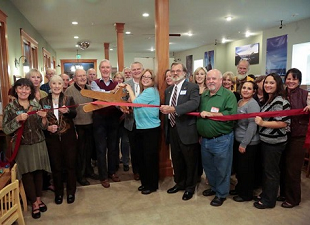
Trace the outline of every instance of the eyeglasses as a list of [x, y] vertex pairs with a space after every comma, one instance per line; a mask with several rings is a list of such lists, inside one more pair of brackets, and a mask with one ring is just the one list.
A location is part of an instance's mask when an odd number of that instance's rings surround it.
[[151, 80], [153, 78], [151, 77], [142, 76], [143, 79], [147, 79]]
[[173, 74], [176, 73], [180, 73], [184, 71], [181, 70], [171, 70], [172, 75]]

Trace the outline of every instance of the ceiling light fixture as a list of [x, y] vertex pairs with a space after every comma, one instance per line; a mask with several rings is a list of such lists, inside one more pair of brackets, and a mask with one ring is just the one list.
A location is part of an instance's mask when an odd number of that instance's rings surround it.
[[87, 41], [80, 41], [82, 42], [78, 42], [77, 44], [79, 48], [83, 50], [87, 49], [90, 45], [91, 44]]
[[246, 37], [250, 37], [251, 35], [250, 31], [246, 31], [245, 36]]
[[222, 42], [223, 44], [227, 42], [228, 40], [226, 38], [222, 38]]
[[151, 51], [153, 52], [155, 50], [152, 46], [150, 50]]
[[79, 37], [78, 36], [74, 36], [74, 39], [78, 39]]
[[77, 21], [73, 21], [72, 24], [74, 25], [78, 25], [78, 22]]
[[132, 33], [130, 31], [126, 31], [125, 34], [128, 35]]
[[231, 21], [233, 17], [231, 16], [227, 16], [225, 17], [226, 21]]
[[113, 51], [113, 48], [110, 48], [110, 51]]
[[149, 14], [147, 13], [143, 13], [142, 16], [145, 17], [149, 17]]

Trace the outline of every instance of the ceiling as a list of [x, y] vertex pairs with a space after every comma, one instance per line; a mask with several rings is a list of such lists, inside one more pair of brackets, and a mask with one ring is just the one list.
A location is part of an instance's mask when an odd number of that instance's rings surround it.
[[[26, 0], [10, 0], [52, 47], [56, 51], [76, 52], [75, 44], [79, 41], [90, 41], [90, 47], [84, 51], [102, 51], [104, 42], [108, 42], [112, 48], [116, 51], [116, 34], [114, 23], [125, 23], [125, 31], [131, 31], [131, 35], [124, 35], [124, 51], [130, 53], [141, 53], [150, 52], [151, 47], [155, 48], [155, 37], [154, 12], [155, 0]], [[304, 0], [182, 0], [170, 0], [170, 33], [182, 35], [178, 37], [170, 37], [170, 52], [176, 52], [190, 49], [204, 45], [215, 43], [215, 38], [219, 44], [223, 37], [230, 40], [245, 39], [245, 33], [248, 29], [252, 33], [257, 34], [266, 29], [280, 26], [280, 21], [283, 20], [283, 29], [285, 29], [285, 24], [310, 17], [310, 0]], [[229, 22], [225, 21], [226, 15], [234, 18]], [[141, 16], [146, 12], [151, 16], [145, 18]], [[72, 25], [71, 21], [78, 21], [79, 25]], [[188, 32], [192, 32], [192, 36], [184, 35]], [[80, 39], [74, 39], [75, 34]]]

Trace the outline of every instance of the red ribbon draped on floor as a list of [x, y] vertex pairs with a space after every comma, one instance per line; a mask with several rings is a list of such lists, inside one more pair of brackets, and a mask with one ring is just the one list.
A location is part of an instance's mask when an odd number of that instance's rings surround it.
[[[274, 111], [243, 114], [239, 114], [220, 116], [216, 116], [208, 117], [205, 119], [210, 119], [216, 121], [227, 121], [243, 119], [252, 118], [257, 116], [264, 117], [274, 117], [291, 116], [295, 116], [300, 115], [309, 114], [308, 112], [304, 112], [303, 109], [291, 109], [293, 110]], [[91, 104], [100, 105], [118, 106], [137, 107], [154, 107], [159, 108], [160, 106], [159, 105], [141, 104], [122, 102], [111, 102], [93, 101], [95, 102], [91, 102]], [[17, 154], [21, 139], [24, 127], [24, 122], [23, 122], [21, 127], [18, 129], [17, 133], [17, 137], [14, 150], [12, 155], [8, 161], [11, 163], [15, 158]], [[310, 146], [310, 115], [309, 118], [309, 122], [305, 141], [303, 148], [309, 148]], [[198, 112], [192, 112], [187, 114], [190, 115], [200, 117], [200, 113]], [[80, 105], [85, 105], [85, 103], [83, 104], [75, 105], [63, 107], [55, 108], [53, 109], [76, 107]], [[36, 111], [34, 111], [27, 113], [30, 115], [36, 113]]]

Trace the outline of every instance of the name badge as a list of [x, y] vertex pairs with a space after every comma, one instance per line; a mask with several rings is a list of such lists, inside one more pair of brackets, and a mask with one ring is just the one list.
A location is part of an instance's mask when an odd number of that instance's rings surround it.
[[21, 110], [20, 111], [16, 111], [16, 114], [19, 115], [23, 113], [25, 113], [25, 111]]
[[211, 108], [211, 112], [215, 112], [215, 113], [219, 112], [219, 108], [213, 107]]
[[180, 95], [186, 95], [187, 90], [186, 92], [186, 90], [181, 90], [180, 93]]
[[43, 105], [43, 109], [51, 109], [51, 106], [49, 105]]

